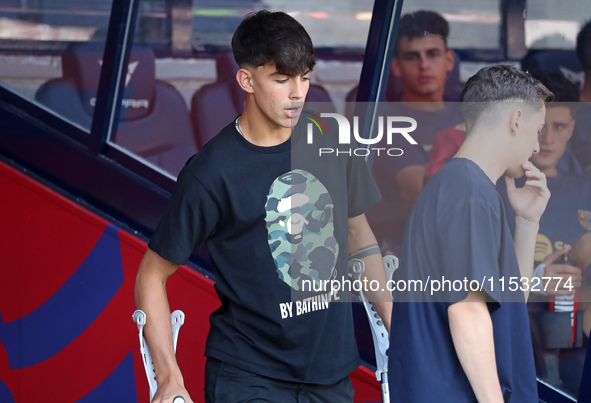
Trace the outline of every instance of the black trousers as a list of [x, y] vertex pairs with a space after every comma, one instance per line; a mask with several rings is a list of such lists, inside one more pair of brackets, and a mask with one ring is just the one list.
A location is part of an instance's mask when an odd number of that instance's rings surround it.
[[353, 401], [354, 391], [349, 377], [345, 377], [335, 384], [329, 385], [304, 384], [279, 380], [258, 375], [238, 368], [213, 358], [207, 358], [205, 373], [205, 403], [212, 403], [269, 402], [278, 403], [349, 403]]

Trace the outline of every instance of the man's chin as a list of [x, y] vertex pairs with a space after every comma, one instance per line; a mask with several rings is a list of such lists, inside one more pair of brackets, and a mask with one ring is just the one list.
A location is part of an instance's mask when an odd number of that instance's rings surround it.
[[290, 120], [290, 126], [291, 128], [295, 127], [297, 123], [298, 123], [300, 119], [300, 115], [293, 117]]
[[536, 158], [538, 159], [531, 159], [531, 161], [534, 165], [538, 169], [543, 172], [547, 170], [551, 169], [555, 167], [558, 160], [549, 161], [544, 159]]
[[504, 175], [515, 179], [519, 179], [525, 175], [525, 170], [520, 165], [519, 167], [511, 168], [505, 171]]

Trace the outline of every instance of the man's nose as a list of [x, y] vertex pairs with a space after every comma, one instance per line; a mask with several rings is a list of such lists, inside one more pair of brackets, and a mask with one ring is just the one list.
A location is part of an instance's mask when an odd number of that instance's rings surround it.
[[550, 128], [546, 126], [544, 126], [540, 132], [538, 139], [542, 144], [550, 144], [552, 143], [554, 138], [554, 134]]
[[425, 69], [429, 66], [431, 62], [428, 56], [426, 55], [420, 55], [420, 67], [421, 69]]
[[298, 100], [303, 98], [305, 96], [306, 92], [304, 86], [308, 85], [304, 83], [301, 79], [297, 78], [296, 78], [291, 88], [290, 99]]
[[540, 147], [539, 142], [537, 139], [533, 152], [533, 154], [538, 154], [540, 150]]

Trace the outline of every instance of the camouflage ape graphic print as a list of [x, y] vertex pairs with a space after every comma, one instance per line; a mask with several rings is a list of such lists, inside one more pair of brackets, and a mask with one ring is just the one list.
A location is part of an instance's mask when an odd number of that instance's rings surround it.
[[319, 285], [322, 280], [328, 280], [333, 277], [339, 248], [334, 232], [333, 201], [325, 186], [313, 175], [303, 170], [293, 170], [277, 178], [271, 185], [266, 204], [266, 222], [269, 246], [277, 269], [278, 277], [295, 290], [302, 290], [302, 280], [309, 280]]

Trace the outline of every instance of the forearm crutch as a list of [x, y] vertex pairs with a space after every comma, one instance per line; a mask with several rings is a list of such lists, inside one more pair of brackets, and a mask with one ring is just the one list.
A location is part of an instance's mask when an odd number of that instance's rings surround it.
[[[136, 310], [133, 314], [133, 321], [137, 324], [139, 333], [140, 350], [145, 370], [149, 385], [150, 393], [150, 402], [152, 401], [157, 389], [157, 384], [155, 371], [149, 349], [143, 334], [143, 328], [146, 323], [146, 314], [141, 310]], [[175, 310], [171, 315], [172, 338], [174, 351], [176, 354], [177, 341], [180, 328], [184, 323], [185, 315], [181, 310]], [[181, 396], [174, 398], [173, 403], [184, 403], [185, 401]]]
[[[388, 358], [389, 340], [388, 333], [378, 313], [361, 289], [359, 296], [367, 314], [371, 330], [376, 358], [376, 366], [377, 368], [375, 372], [377, 379], [381, 384], [382, 403], [390, 403], [388, 377]], [[365, 263], [359, 259], [351, 259], [349, 262], [349, 270], [354, 280], [361, 281], [361, 277], [365, 270]], [[393, 273], [398, 267], [398, 257], [391, 255], [385, 255], [383, 259], [387, 280], [391, 279]]]

